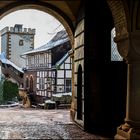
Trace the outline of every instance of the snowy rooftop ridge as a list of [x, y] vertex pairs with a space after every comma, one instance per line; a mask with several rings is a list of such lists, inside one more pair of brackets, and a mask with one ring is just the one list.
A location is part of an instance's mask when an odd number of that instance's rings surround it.
[[63, 30], [59, 32], [54, 36], [55, 37], [46, 44], [42, 46], [31, 51], [26, 52], [21, 55], [26, 55], [34, 53], [46, 51], [58, 46], [59, 45], [60, 45], [68, 41], [69, 41], [68, 35], [67, 34], [65, 30]]
[[0, 61], [5, 64], [11, 65], [13, 67], [17, 70], [23, 73], [24, 73], [22, 69], [22, 68], [19, 67], [9, 60], [7, 59], [6, 58], [5, 52], [2, 52], [0, 55]]
[[46, 51], [51, 49], [66, 42], [70, 40], [67, 38], [65, 39], [59, 40], [55, 42], [51, 43], [53, 42], [50, 42], [45, 45], [41, 46], [43, 48], [38, 48], [28, 52], [21, 54], [24, 55], [30, 54], [34, 53]]

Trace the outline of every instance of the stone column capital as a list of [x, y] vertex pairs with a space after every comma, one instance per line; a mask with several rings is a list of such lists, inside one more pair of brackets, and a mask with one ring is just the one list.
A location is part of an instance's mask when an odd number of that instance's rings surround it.
[[118, 51], [123, 58], [126, 59], [127, 59], [127, 57], [129, 49], [129, 35], [125, 28], [122, 28], [121, 33], [120, 31], [116, 31], [116, 37], [114, 37], [114, 42], [118, 43], [117, 44], [117, 47]]
[[124, 34], [118, 35], [120, 34], [116, 35], [116, 38], [115, 36], [114, 40], [117, 44], [117, 47], [119, 52], [124, 59], [126, 59], [127, 63], [140, 63], [140, 31], [135, 32], [137, 31], [133, 32], [129, 32], [129, 35], [126, 31]]

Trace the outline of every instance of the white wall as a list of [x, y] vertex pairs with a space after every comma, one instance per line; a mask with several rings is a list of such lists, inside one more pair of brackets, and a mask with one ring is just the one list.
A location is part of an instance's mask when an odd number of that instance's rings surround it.
[[[22, 36], [22, 35], [15, 34], [11, 34], [11, 61], [17, 65], [17, 66], [21, 67], [25, 67], [25, 59], [21, 58], [20, 55], [23, 54], [23, 53], [28, 51], [32, 49], [30, 48], [32, 43], [31, 41], [25, 41], [25, 40]], [[23, 46], [19, 46], [19, 40], [24, 40], [23, 42]]]
[[3, 34], [5, 35], [2, 35], [1, 42], [1, 52], [5, 52], [6, 54], [7, 46], [7, 34]]
[[[70, 66], [70, 57], [68, 57], [63, 63], [60, 67], [61, 68], [57, 70], [57, 88], [56, 92], [65, 92], [65, 91], [66, 86], [65, 88], [66, 84], [65, 86], [65, 81], [67, 78], [71, 79], [72, 77], [72, 70], [70, 69], [71, 67]], [[67, 64], [68, 62], [69, 64]], [[65, 68], [65, 70], [63, 69]], [[64, 66], [65, 64], [65, 67]], [[67, 69], [69, 70], [66, 70]]]

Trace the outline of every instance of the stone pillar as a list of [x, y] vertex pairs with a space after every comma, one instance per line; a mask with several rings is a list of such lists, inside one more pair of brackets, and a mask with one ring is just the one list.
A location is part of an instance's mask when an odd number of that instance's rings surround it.
[[[84, 102], [85, 104], [84, 95], [84, 30], [85, 32], [84, 26], [84, 22], [85, 22], [84, 18], [82, 19], [81, 19], [77, 25], [75, 32], [74, 45], [74, 71], [73, 69], [74, 75], [73, 84], [74, 86], [73, 101], [74, 113], [73, 111], [74, 120], [78, 125], [79, 126], [82, 128], [84, 128]], [[78, 82], [77, 84], [78, 78], [77, 80], [78, 76], [78, 68], [80, 64], [82, 68], [82, 94], [81, 92], [82, 96], [82, 108], [81, 106], [82, 114], [82, 119], [77, 119], [77, 99], [78, 95], [77, 97]]]
[[[128, 68], [127, 85], [127, 98], [126, 113], [125, 124], [124, 124], [117, 128], [117, 133], [115, 137], [115, 139], [140, 139], [140, 33], [132, 33], [128, 35], [130, 36], [129, 37], [127, 41], [129, 48], [130, 49], [126, 50], [128, 52], [127, 55], [126, 59], [128, 64]], [[121, 45], [121, 41], [119, 47], [124, 47], [122, 46]]]

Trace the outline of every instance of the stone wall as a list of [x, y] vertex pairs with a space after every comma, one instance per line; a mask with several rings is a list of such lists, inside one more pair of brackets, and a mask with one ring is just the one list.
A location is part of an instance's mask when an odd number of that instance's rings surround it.
[[[78, 24], [75, 32], [75, 36], [74, 51], [74, 109], [76, 113], [75, 116], [75, 120], [80, 126], [84, 127], [84, 19], [82, 19]], [[78, 88], [77, 86], [78, 68], [80, 65], [82, 68], [82, 119], [80, 120], [77, 119], [77, 88]]]

